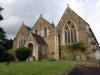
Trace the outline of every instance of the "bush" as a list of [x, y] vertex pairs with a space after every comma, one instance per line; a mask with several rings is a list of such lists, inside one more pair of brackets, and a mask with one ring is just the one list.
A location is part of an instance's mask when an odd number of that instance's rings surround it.
[[7, 50], [9, 51], [4, 50], [4, 52], [0, 61], [4, 62], [5, 61], [13, 61], [14, 59], [13, 55], [12, 50]]
[[21, 61], [25, 61], [29, 56], [30, 52], [28, 48], [24, 47], [19, 47], [21, 48], [16, 49], [15, 53], [17, 58]]
[[10, 49], [6, 52], [9, 54], [8, 59], [9, 61], [13, 61], [14, 59], [13, 51]]
[[4, 52], [4, 48], [1, 44], [0, 46], [0, 61], [2, 61], [3, 57], [5, 50]]
[[0, 61], [8, 61], [9, 55], [10, 54], [6, 51], [5, 51], [2, 57], [2, 60]]

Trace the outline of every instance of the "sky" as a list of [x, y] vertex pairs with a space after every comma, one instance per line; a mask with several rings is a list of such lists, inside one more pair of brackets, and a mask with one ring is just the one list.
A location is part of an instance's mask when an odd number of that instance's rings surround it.
[[74, 11], [87, 22], [91, 25], [90, 26], [98, 41], [100, 44], [100, 23], [99, 25], [100, 21], [100, 0], [0, 0], [0, 7], [4, 8], [4, 9], [1, 13], [4, 18], [5, 19], [0, 22], [0, 27], [4, 28], [5, 32], [6, 30], [7, 38], [9, 39], [13, 39], [16, 35], [19, 29], [23, 22], [24, 20], [25, 25], [30, 26], [28, 27], [33, 27], [34, 24], [37, 20], [39, 17], [41, 13], [42, 15], [45, 19], [51, 23], [52, 23], [52, 20], [57, 27], [57, 25], [62, 16], [64, 12], [67, 7], [67, 4], [69, 4], [70, 8]]

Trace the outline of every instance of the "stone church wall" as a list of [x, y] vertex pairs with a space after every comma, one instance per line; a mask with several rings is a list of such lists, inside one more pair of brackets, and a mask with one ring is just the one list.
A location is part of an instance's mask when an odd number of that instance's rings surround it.
[[55, 58], [55, 35], [51, 36], [48, 36], [43, 38], [47, 44], [48, 46], [48, 51], [47, 49], [48, 53], [47, 51], [47, 57], [50, 58]]

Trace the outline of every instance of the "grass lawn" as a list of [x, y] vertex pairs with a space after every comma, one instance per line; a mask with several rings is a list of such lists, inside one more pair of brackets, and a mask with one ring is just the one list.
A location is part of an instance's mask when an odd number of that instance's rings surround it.
[[65, 61], [61, 62], [62, 61], [49, 61], [41, 62], [43, 61], [40, 62], [11, 62], [10, 65], [6, 65], [6, 63], [0, 63], [0, 75], [61, 75], [73, 67], [75, 66]]

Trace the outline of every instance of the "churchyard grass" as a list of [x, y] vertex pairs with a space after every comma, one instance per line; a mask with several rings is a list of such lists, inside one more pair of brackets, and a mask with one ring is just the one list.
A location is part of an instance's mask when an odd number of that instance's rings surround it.
[[65, 73], [67, 72], [65, 71], [67, 71], [74, 67], [75, 65], [72, 64], [65, 61], [38, 61], [36, 62], [10, 62], [9, 66], [8, 64], [7, 66], [6, 63], [0, 63], [0, 75], [61, 75]]

